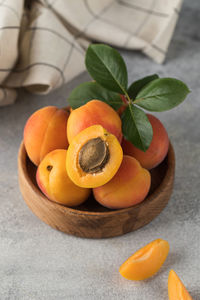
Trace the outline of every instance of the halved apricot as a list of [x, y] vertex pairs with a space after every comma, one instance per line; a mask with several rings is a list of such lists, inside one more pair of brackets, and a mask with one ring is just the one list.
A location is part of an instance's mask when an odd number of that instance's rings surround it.
[[178, 276], [173, 269], [169, 272], [168, 283], [168, 292], [169, 300], [192, 300], [192, 298], [189, 294], [187, 290], [182, 282]]
[[160, 269], [167, 257], [169, 252], [169, 244], [167, 241], [160, 239], [156, 239], [144, 247], [137, 251], [122, 264], [119, 270], [120, 274], [127, 279], [132, 280], [143, 280], [148, 278], [152, 276]]
[[77, 185], [81, 187], [91, 188], [100, 186], [106, 183], [115, 175], [119, 168], [122, 162], [123, 154], [121, 146], [116, 137], [107, 131], [100, 125], [94, 125], [85, 129], [75, 136], [70, 145], [68, 149], [66, 162], [67, 172], [71, 180]]

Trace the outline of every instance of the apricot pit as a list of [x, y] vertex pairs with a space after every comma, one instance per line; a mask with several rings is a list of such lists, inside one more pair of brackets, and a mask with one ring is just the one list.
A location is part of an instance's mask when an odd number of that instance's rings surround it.
[[84, 172], [89, 173], [94, 173], [102, 171], [102, 170], [108, 161], [109, 159], [109, 151], [108, 147], [104, 141], [103, 141], [100, 137], [89, 140], [81, 149], [79, 155], [79, 162], [80, 166]]

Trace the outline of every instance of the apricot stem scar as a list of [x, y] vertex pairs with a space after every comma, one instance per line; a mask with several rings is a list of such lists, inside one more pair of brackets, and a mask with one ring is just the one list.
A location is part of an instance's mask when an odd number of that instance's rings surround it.
[[86, 173], [94, 173], [101, 172], [107, 163], [110, 155], [108, 147], [105, 141], [104, 141], [99, 137], [90, 140], [83, 145], [79, 153], [79, 164], [82, 170]]
[[54, 166], [48, 165], [47, 168], [48, 171], [51, 171], [53, 167]]

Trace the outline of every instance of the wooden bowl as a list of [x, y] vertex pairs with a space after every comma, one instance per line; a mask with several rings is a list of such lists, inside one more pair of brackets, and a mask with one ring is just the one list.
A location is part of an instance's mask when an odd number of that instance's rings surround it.
[[83, 204], [75, 208], [69, 208], [51, 201], [45, 197], [39, 189], [37, 185], [35, 177], [36, 171], [36, 167], [32, 164], [27, 155], [23, 142], [22, 142], [19, 150], [18, 159], [18, 170], [20, 190], [26, 203], [36, 216], [46, 223], [54, 228], [66, 233], [80, 237], [93, 238], [104, 238], [118, 236], [135, 230], [147, 224], [155, 218], [162, 211], [169, 201], [173, 187], [175, 167], [175, 157], [173, 148], [171, 144], [169, 148], [168, 155], [162, 163], [151, 171], [152, 181], [150, 192], [145, 200], [141, 203], [135, 206], [126, 209], [112, 210], [105, 208], [96, 202], [92, 196]]

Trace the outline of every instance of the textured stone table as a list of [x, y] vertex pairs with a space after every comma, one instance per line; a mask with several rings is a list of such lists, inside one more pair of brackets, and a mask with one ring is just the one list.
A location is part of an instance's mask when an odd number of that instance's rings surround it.
[[[167, 300], [167, 284], [168, 272], [172, 268], [180, 275], [195, 300], [200, 299], [200, 166], [200, 84], [200, 33], [199, 29], [200, 15], [199, 0], [187, 1], [184, 4], [176, 30], [164, 65], [158, 65], [139, 53], [121, 51], [128, 65], [129, 78], [133, 80], [148, 74], [157, 73], [161, 76], [171, 76], [179, 78], [185, 81], [192, 91], [185, 103], [173, 110], [159, 115], [166, 127], [176, 152], [176, 177], [173, 195], [166, 209], [151, 223], [138, 231], [116, 238], [98, 240], [84, 239], [66, 235], [51, 228], [38, 219], [28, 208], [22, 198], [18, 187], [17, 170], [17, 153], [22, 137], [22, 131], [27, 117], [37, 109], [46, 105], [57, 105], [61, 107], [66, 104], [66, 99], [71, 89], [79, 83], [89, 79], [87, 73], [83, 74], [62, 88], [45, 97], [33, 96], [21, 90], [16, 105], [0, 109], [0, 278], [0, 300], [19, 300], [104, 299]], [[160, 272], [153, 278], [144, 282], [133, 282], [126, 280], [119, 275], [118, 270], [121, 263], [136, 250], [145, 244], [158, 237], [166, 239], [170, 242], [171, 248], [170, 255]]]

